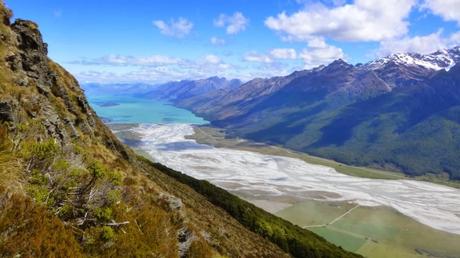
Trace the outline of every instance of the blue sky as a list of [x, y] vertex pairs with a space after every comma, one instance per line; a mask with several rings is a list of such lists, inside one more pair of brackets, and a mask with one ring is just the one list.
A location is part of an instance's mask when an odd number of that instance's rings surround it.
[[35, 20], [39, 25], [44, 38], [49, 45], [49, 55], [75, 75], [82, 82], [98, 82], [102, 83], [133, 82], [157, 83], [172, 80], [203, 78], [216, 75], [246, 80], [256, 77], [264, 77], [288, 74], [294, 70], [307, 69], [341, 58], [351, 63], [363, 63], [375, 58], [393, 53], [406, 51], [426, 53], [460, 44], [460, 0], [356, 0], [352, 1], [338, 0], [315, 1], [311, 0], [203, 0], [199, 1], [95, 0], [68, 1], [64, 0], [5, 0], [6, 4], [14, 11], [14, 17]]

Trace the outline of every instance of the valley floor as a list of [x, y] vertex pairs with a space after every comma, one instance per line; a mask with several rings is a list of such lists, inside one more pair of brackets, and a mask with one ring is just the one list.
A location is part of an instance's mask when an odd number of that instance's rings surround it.
[[[219, 132], [183, 124], [157, 125], [145, 124], [140, 126], [134, 125], [113, 125], [112, 129], [127, 143], [143, 152], [161, 163], [200, 179], [205, 179], [265, 209], [298, 225], [309, 229], [348, 250], [372, 257], [410, 257], [425, 256], [454, 257], [460, 252], [460, 248], [457, 244], [460, 240], [460, 190], [426, 182], [408, 180], [397, 173], [389, 173], [371, 169], [357, 168], [335, 164], [350, 173], [372, 178], [361, 178], [338, 173], [334, 170], [335, 166], [312, 165], [310, 161], [295, 156], [299, 154], [283, 149], [235, 139], [227, 139]], [[331, 162], [326, 160], [314, 158], [319, 162]], [[187, 138], [192, 137], [202, 144]]]
[[276, 155], [295, 158], [303, 160], [308, 163], [326, 166], [330, 167], [341, 173], [353, 176], [375, 179], [408, 179], [424, 181], [440, 184], [460, 189], [460, 181], [454, 181], [438, 176], [430, 176], [408, 177], [400, 172], [379, 169], [366, 167], [359, 167], [345, 164], [328, 159], [310, 155], [305, 153], [294, 151], [283, 147], [264, 144], [241, 139], [235, 139], [227, 138], [223, 129], [206, 126], [194, 126], [194, 134], [186, 138], [197, 140], [198, 143], [211, 145], [217, 147], [253, 151], [263, 154]]

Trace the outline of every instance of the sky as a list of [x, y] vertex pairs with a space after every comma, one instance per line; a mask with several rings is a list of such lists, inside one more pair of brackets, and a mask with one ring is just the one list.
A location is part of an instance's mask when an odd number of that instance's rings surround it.
[[147, 83], [154, 84], [175, 80], [204, 78], [218, 76], [247, 80], [257, 77], [268, 77], [286, 75], [296, 70], [308, 69], [327, 64], [340, 58], [352, 64], [363, 63], [394, 53], [405, 52], [429, 53], [444, 48], [460, 45], [460, 0], [258, 0], [155, 0], [81, 0], [77, 1], [57, 0], [5, 0], [7, 6], [13, 10], [15, 18], [29, 19], [38, 23], [44, 39], [48, 44], [50, 57], [75, 75], [81, 83]]

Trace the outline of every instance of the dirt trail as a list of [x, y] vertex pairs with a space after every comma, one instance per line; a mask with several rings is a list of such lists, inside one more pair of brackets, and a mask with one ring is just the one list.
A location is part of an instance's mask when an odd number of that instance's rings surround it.
[[348, 214], [352, 211], [360, 206], [358, 203], [357, 205], [353, 207], [341, 215], [337, 217], [328, 223], [323, 224], [313, 225], [303, 226], [303, 228], [311, 228], [322, 227], [326, 227], [326, 226], [334, 224], [336, 222]]

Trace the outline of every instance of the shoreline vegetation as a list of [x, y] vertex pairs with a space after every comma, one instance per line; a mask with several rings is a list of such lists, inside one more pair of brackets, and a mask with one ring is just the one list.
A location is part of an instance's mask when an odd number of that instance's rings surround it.
[[410, 177], [400, 172], [384, 170], [375, 168], [363, 167], [359, 167], [345, 164], [332, 160], [320, 157], [314, 156], [304, 153], [292, 150], [279, 146], [269, 145], [264, 143], [254, 142], [246, 139], [234, 138], [229, 138], [225, 133], [225, 129], [218, 128], [207, 125], [194, 125], [194, 134], [186, 138], [195, 140], [197, 143], [211, 145], [220, 148], [226, 148], [251, 151], [265, 154], [282, 156], [300, 159], [310, 164], [321, 165], [333, 168], [338, 172], [348, 175], [353, 176], [374, 179], [389, 179], [391, 180], [406, 179], [422, 181], [438, 184], [460, 189], [460, 181], [450, 180], [441, 176], [429, 175]]

